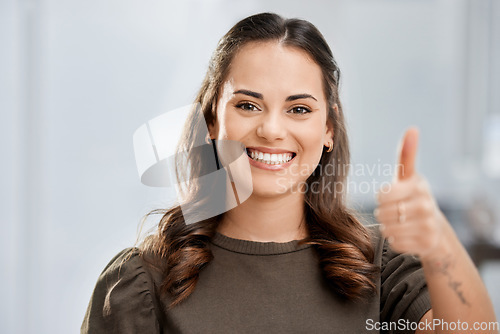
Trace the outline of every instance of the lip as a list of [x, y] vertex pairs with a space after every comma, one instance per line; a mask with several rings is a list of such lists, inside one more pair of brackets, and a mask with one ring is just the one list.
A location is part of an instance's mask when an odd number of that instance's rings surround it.
[[[258, 168], [266, 170], [275, 171], [281, 170], [286, 168], [292, 164], [295, 158], [295, 156], [290, 160], [287, 162], [283, 164], [275, 165], [269, 165], [262, 162], [257, 161], [253, 160], [250, 156], [247, 155], [250, 165], [251, 165]], [[287, 151], [283, 153], [289, 153], [291, 152]]]
[[278, 154], [281, 153], [296, 153], [296, 152], [280, 148], [259, 147], [254, 147], [248, 146], [247, 149], [252, 149], [257, 150], [264, 153]]

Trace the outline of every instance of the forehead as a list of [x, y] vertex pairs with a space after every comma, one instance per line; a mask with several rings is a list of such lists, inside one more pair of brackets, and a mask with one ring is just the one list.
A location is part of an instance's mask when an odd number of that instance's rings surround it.
[[298, 47], [288, 46], [272, 41], [270, 42], [250, 42], [243, 46], [236, 54], [230, 66], [228, 76], [226, 82], [230, 82], [235, 88], [246, 88], [258, 91], [266, 96], [266, 91], [272, 94], [284, 94], [309, 93], [313, 94], [319, 98], [324, 99], [323, 92], [323, 78], [321, 68], [314, 61], [308, 53]]

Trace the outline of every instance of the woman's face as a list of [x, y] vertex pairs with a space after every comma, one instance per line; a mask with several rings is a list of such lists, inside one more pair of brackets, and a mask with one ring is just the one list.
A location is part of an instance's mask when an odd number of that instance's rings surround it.
[[244, 144], [247, 150], [253, 181], [253, 195], [268, 197], [293, 192], [304, 192], [305, 181], [313, 172], [320, 160], [324, 145], [332, 141], [333, 135], [332, 125], [327, 120], [327, 105], [323, 89], [321, 68], [305, 52], [297, 48], [282, 45], [276, 42], [251, 42], [241, 48], [232, 61], [227, 78], [222, 87], [217, 107], [217, 121], [210, 129], [212, 138], [238, 141]]

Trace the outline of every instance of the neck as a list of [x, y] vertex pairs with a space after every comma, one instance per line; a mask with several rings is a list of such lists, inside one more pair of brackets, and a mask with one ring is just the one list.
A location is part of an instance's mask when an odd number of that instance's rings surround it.
[[307, 236], [307, 231], [304, 216], [304, 199], [303, 194], [297, 193], [292, 194], [290, 193], [283, 196], [272, 198], [262, 198], [252, 195], [244, 202], [228, 212], [224, 214], [221, 222], [217, 228], [218, 232], [227, 236], [238, 239], [263, 242], [285, 242], [302, 239]]

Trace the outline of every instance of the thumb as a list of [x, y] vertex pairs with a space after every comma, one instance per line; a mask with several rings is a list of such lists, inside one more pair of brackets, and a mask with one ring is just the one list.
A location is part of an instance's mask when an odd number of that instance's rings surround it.
[[416, 157], [418, 146], [418, 141], [419, 133], [418, 128], [413, 126], [408, 129], [402, 139], [399, 146], [399, 156], [397, 168], [397, 180], [404, 180], [409, 178], [415, 174], [415, 165]]

